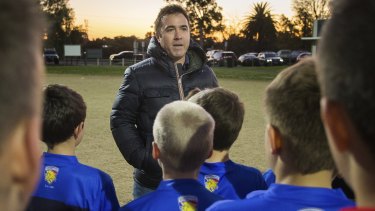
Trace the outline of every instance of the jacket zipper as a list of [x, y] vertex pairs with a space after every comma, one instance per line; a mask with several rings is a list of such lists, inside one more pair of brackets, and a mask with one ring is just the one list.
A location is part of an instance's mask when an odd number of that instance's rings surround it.
[[180, 100], [184, 100], [185, 96], [184, 98], [184, 92], [182, 84], [182, 76], [184, 75], [183, 73], [180, 77], [178, 69], [177, 64], [175, 64], [175, 68], [177, 81], [179, 92]]

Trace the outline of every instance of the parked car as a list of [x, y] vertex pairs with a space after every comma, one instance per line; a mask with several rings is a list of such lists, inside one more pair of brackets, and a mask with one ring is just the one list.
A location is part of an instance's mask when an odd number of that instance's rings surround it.
[[307, 57], [311, 57], [313, 55], [309, 52], [304, 52], [300, 54], [297, 56], [296, 62], [297, 61], [298, 62]]
[[299, 54], [300, 55], [302, 53], [307, 53], [305, 52], [309, 53], [308, 51], [304, 50], [295, 50], [291, 52], [290, 57], [290, 62], [293, 63], [297, 62], [297, 58]]
[[45, 48], [43, 52], [43, 56], [45, 63], [52, 63], [52, 62], [57, 65], [58, 63], [59, 65], [59, 57], [55, 49], [56, 48]]
[[258, 53], [256, 52], [249, 52], [243, 55], [253, 55], [257, 57], [258, 55]]
[[109, 58], [112, 64], [113, 63], [122, 62], [122, 59], [124, 59], [124, 62], [128, 63], [132, 63], [140, 61], [144, 59], [144, 58], [143, 54], [134, 54], [134, 52], [132, 51], [122, 51], [116, 54], [111, 54]]
[[206, 52], [206, 55], [207, 59], [211, 59], [213, 54], [216, 52], [220, 51], [224, 51], [222, 50], [210, 50]]
[[248, 53], [241, 55], [238, 59], [238, 63], [243, 66], [258, 66], [259, 64], [259, 59], [257, 57], [254, 53]]
[[282, 65], [284, 62], [282, 58], [278, 56], [277, 55], [275, 52], [261, 52], [258, 54], [259, 64], [260, 65], [264, 66], [273, 65]]
[[226, 66], [230, 67], [237, 66], [237, 57], [235, 53], [231, 51], [216, 51], [208, 60], [208, 65], [212, 66], [215, 65], [222, 66]]
[[277, 56], [281, 57], [283, 60], [285, 64], [289, 64], [291, 62], [290, 57], [291, 59], [291, 52], [293, 51], [285, 49], [284, 50], [280, 50], [277, 52]]

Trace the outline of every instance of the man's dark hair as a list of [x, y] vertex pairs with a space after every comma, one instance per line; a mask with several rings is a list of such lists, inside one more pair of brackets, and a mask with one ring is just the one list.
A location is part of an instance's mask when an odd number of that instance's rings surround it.
[[[0, 142], [3, 141], [20, 121], [32, 117], [40, 108], [36, 108], [37, 102], [35, 104], [36, 96], [40, 94], [40, 79], [42, 70], [40, 49], [41, 49], [44, 20], [41, 14], [40, 6], [36, 1], [26, 0], [0, 0], [0, 27], [2, 31], [0, 34], [0, 124]], [[0, 143], [0, 150], [2, 144]]]
[[265, 106], [267, 122], [278, 129], [283, 139], [282, 149], [285, 153], [285, 163], [293, 170], [302, 174], [308, 174], [315, 173], [322, 170], [332, 170], [334, 167], [333, 159], [330, 153], [323, 125], [320, 116], [320, 98], [321, 96], [313, 59], [306, 59], [280, 72], [267, 88], [265, 96]]
[[179, 5], [174, 4], [170, 4], [162, 8], [159, 13], [154, 23], [155, 36], [160, 37], [161, 33], [162, 24], [162, 20], [164, 16], [174, 14], [180, 14], [184, 15], [190, 25], [189, 15], [188, 17], [188, 15], [184, 8]]
[[373, 20], [375, 19], [375, 1], [371, 0], [354, 1], [352, 0], [342, 0], [338, 1], [333, 1], [333, 10], [332, 17], [324, 26], [322, 37], [318, 50], [318, 64], [319, 78], [321, 85], [323, 95], [330, 99], [341, 103], [344, 107], [362, 139], [368, 147], [375, 159], [375, 93], [375, 70], [374, 66], [375, 32], [375, 25]]
[[213, 149], [218, 151], [227, 150], [229, 149], [237, 138], [242, 127], [243, 122], [244, 118], [244, 106], [237, 95], [230, 91], [223, 88], [217, 87], [219, 88], [207, 89], [199, 92], [190, 98], [189, 101], [194, 102], [203, 107], [212, 116], [215, 121], [214, 140], [213, 145]]
[[45, 142], [50, 149], [53, 149], [54, 145], [65, 141], [71, 137], [74, 133], [75, 128], [82, 122], [86, 119], [86, 106], [82, 97], [82, 96], [73, 90], [65, 86], [54, 84], [46, 87], [44, 91], [44, 97], [43, 122], [42, 141]]

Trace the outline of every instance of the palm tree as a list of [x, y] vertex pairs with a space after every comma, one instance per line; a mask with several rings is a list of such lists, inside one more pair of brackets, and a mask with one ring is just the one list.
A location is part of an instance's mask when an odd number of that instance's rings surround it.
[[245, 36], [249, 39], [254, 41], [257, 43], [257, 47], [256, 47], [258, 51], [263, 50], [269, 50], [275, 48], [276, 39], [276, 35], [275, 22], [272, 17], [270, 8], [268, 2], [261, 2], [253, 4], [252, 12], [247, 16], [244, 23], [244, 27], [242, 31]]

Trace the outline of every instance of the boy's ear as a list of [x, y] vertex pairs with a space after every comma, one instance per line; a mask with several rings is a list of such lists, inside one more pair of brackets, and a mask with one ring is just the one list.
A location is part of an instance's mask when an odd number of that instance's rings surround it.
[[321, 118], [325, 128], [328, 137], [331, 142], [337, 150], [341, 152], [347, 150], [349, 146], [351, 137], [350, 131], [354, 128], [350, 128], [351, 123], [347, 114], [343, 106], [339, 103], [335, 101], [329, 100], [324, 97], [321, 100]]
[[211, 157], [213, 153], [213, 150], [210, 150], [208, 155], [207, 159]]
[[271, 153], [274, 155], [279, 153], [281, 149], [281, 147], [282, 139], [281, 134], [278, 128], [274, 126], [269, 124], [267, 127], [267, 129], [269, 145], [271, 148]]
[[156, 142], [154, 140], [152, 143], [152, 155], [154, 160], [158, 160], [160, 157], [160, 150]]
[[84, 126], [84, 122], [82, 122], [75, 128], [74, 133], [74, 137], [76, 140], [80, 137], [82, 132], [83, 132]]
[[6, 153], [9, 153], [10, 158], [11, 162], [9, 162], [9, 172], [11, 176], [13, 184], [10, 184], [14, 187], [21, 189], [20, 197], [29, 197], [31, 193], [32, 193], [39, 178], [40, 166], [40, 158], [41, 154], [40, 145], [40, 121], [37, 117], [33, 119], [27, 120], [20, 123], [11, 135], [9, 141], [9, 146]]

